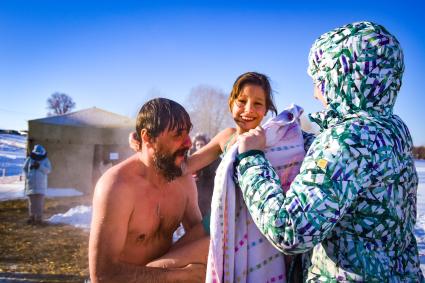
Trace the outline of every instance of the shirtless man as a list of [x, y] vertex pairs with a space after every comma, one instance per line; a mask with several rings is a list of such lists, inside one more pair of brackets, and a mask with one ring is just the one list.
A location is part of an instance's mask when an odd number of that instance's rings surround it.
[[[197, 192], [193, 178], [189, 175], [182, 176], [181, 166], [191, 145], [189, 134], [192, 125], [188, 114], [181, 105], [168, 99], [158, 98], [147, 102], [141, 109], [137, 118], [136, 128], [141, 144], [141, 150], [126, 160], [108, 170], [99, 180], [95, 189], [93, 203], [93, 211], [89, 247], [89, 259], [91, 282], [204, 282], [208, 248], [208, 239], [201, 225], [201, 215], [197, 202]], [[186, 236], [172, 246], [172, 235], [181, 222], [186, 230]]]

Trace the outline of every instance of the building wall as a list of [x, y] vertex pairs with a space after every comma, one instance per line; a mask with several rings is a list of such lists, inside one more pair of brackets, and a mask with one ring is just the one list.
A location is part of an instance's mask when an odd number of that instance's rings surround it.
[[35, 144], [40, 144], [44, 146], [48, 152], [48, 156], [52, 164], [52, 172], [49, 176], [49, 187], [54, 188], [74, 188], [85, 193], [91, 194], [98, 179], [105, 170], [127, 158], [133, 153], [128, 145], [128, 136], [133, 127], [113, 128], [80, 127], [46, 124], [39, 123], [35, 121], [29, 121], [28, 149], [30, 152]]

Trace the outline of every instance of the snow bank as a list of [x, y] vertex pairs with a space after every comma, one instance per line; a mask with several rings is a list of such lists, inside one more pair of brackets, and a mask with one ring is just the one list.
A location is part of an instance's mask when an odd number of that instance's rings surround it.
[[[0, 201], [3, 201], [15, 199], [21, 199], [26, 198], [24, 191], [24, 187], [25, 185], [24, 180], [20, 182], [13, 183], [7, 184], [0, 184]], [[47, 191], [46, 197], [49, 198], [62, 197], [81, 196], [84, 194], [76, 189], [70, 188], [48, 188]]]
[[82, 205], [72, 208], [65, 213], [61, 214], [56, 214], [51, 217], [46, 221], [53, 223], [63, 223], [75, 226], [76, 227], [81, 228], [87, 231], [90, 229], [91, 218], [92, 210], [92, 206], [87, 206]]
[[420, 257], [422, 271], [425, 273], [425, 160], [417, 160], [415, 163], [418, 174], [419, 180], [417, 195], [417, 222], [415, 228], [415, 235], [417, 240]]
[[26, 156], [26, 143], [27, 139], [25, 136], [21, 136], [8, 134], [0, 134], [0, 177], [5, 176], [10, 176], [19, 175], [22, 173], [22, 169]]

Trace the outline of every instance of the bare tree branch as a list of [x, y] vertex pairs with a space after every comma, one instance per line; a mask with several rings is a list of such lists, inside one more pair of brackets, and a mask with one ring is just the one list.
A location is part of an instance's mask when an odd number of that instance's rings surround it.
[[72, 98], [68, 95], [64, 93], [56, 92], [55, 91], [47, 100], [47, 109], [50, 111], [46, 114], [49, 116], [57, 115], [61, 115], [67, 113], [71, 111], [75, 108], [76, 105]]
[[228, 107], [227, 96], [223, 91], [213, 87], [205, 85], [201, 85], [192, 89], [189, 95], [185, 106], [189, 113], [194, 126], [193, 133], [201, 132], [206, 134], [210, 138], [211, 138], [224, 128], [233, 126], [233, 121]]

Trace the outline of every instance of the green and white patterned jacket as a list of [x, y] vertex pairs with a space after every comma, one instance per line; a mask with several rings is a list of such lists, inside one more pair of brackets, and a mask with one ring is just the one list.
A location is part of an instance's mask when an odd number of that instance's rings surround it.
[[417, 175], [411, 153], [412, 142], [409, 130], [399, 117], [392, 113], [394, 102], [400, 87], [404, 67], [402, 51], [397, 40], [381, 26], [368, 22], [361, 22], [345, 26], [322, 35], [314, 44], [310, 53], [309, 72], [315, 83], [320, 83], [328, 105], [326, 110], [311, 116], [312, 120], [319, 124], [321, 131], [308, 151], [298, 175], [285, 195], [281, 189], [281, 184], [272, 167], [260, 151], [251, 151], [240, 155], [236, 164], [236, 177], [251, 215], [262, 233], [281, 251], [287, 254], [296, 254], [311, 251], [311, 257], [305, 280], [309, 282], [425, 282], [421, 272], [415, 235]]

